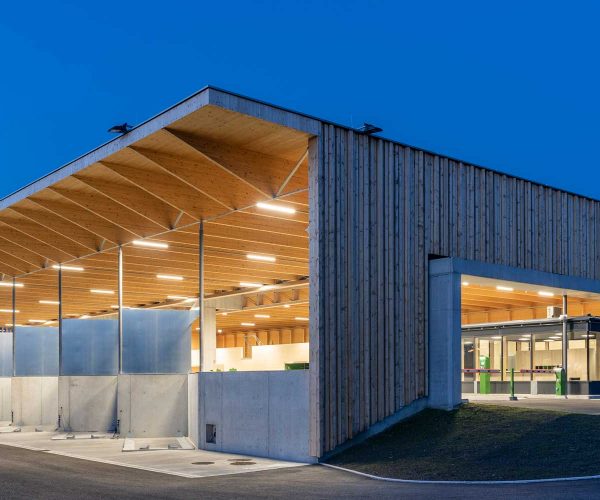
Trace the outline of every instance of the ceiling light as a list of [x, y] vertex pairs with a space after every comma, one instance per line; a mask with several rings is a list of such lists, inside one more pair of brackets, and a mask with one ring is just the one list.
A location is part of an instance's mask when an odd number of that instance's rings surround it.
[[263, 209], [268, 210], [279, 212], [281, 213], [292, 214], [296, 213], [296, 210], [290, 207], [285, 206], [281, 205], [276, 205], [268, 203], [258, 202], [256, 206]]
[[294, 319], [298, 321], [309, 321], [309, 318], [307, 317], [295, 317]]
[[243, 322], [239, 324], [241, 324], [241, 326], [255, 326], [255, 323], [247, 322]]
[[59, 265], [53, 265], [52, 268], [57, 270], [76, 271], [84, 271], [84, 268], [79, 266]]
[[85, 315], [82, 315], [78, 318], [81, 319], [87, 319], [91, 316], [87, 315], [83, 314]]
[[522, 341], [528, 341], [531, 339], [527, 338], [520, 338], [517, 340]]
[[115, 292], [111, 290], [95, 289], [90, 289], [91, 294], [92, 293], [99, 294], [113, 295]]
[[222, 333], [224, 331], [222, 329], [218, 329], [217, 331], [218, 333]]
[[195, 302], [196, 299], [183, 296], [171, 295], [167, 296], [167, 299], [172, 300], [180, 300], [186, 302]]
[[276, 262], [276, 258], [272, 256], [253, 254], [247, 254], [247, 259], [251, 260], [269, 262]]
[[254, 317], [257, 318], [270, 318], [270, 315], [264, 314], [255, 314]]
[[226, 316], [229, 314], [226, 312], [221, 313], [222, 316]]
[[14, 324], [14, 325], [11, 323], [6, 323], [5, 326], [12, 327], [12, 326], [19, 327], [24, 326], [21, 324]]
[[492, 336], [491, 339], [497, 340], [501, 340], [503, 338], [500, 336]]
[[538, 291], [538, 295], [546, 297], [553, 297], [554, 295], [554, 293], [546, 291]]
[[505, 291], [510, 292], [514, 291], [514, 288], [505, 286], [498, 285], [497, 287], [496, 285], [496, 289], [500, 291]]
[[182, 276], [174, 275], [162, 274], [158, 274], [155, 276], [159, 279], [171, 280], [178, 281], [182, 281], [184, 278]]
[[[0, 309], [0, 313], [13, 313], [13, 310], [11, 309]], [[14, 310], [14, 313], [18, 313], [21, 311], [19, 310]]]
[[13, 287], [22, 288], [24, 285], [21, 283], [14, 283], [11, 281], [0, 281], [0, 286], [7, 287]]
[[286, 304], [282, 307], [286, 308], [290, 308], [291, 306], [288, 304]]
[[33, 323], [46, 323], [46, 320], [30, 319], [29, 318], [28, 322]]
[[240, 286], [246, 288], [258, 288], [263, 286], [263, 284], [262, 283], [244, 282], [239, 282]]
[[133, 245], [143, 247], [155, 248], [162, 249], [166, 249], [170, 246], [166, 243], [142, 240], [133, 240]]
[[469, 282], [467, 281], [463, 281], [462, 284], [462, 286], [468, 286], [469, 284]]
[[60, 305], [60, 303], [59, 301], [49, 300], [39, 300], [40, 305], [41, 304], [50, 305]]

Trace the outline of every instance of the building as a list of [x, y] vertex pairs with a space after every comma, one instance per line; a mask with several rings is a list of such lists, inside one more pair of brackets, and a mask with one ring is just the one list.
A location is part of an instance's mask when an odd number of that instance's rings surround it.
[[[505, 382], [508, 367], [516, 369], [522, 391], [533, 391], [553, 373], [534, 373], [536, 365], [549, 370], [566, 365], [570, 391], [588, 392], [599, 375], [594, 320], [571, 316], [600, 315], [600, 254], [595, 247], [600, 228], [600, 202], [476, 166], [208, 86], [188, 99], [0, 201], [0, 293], [2, 418], [23, 426], [47, 426], [90, 431], [116, 427], [123, 436], [187, 436], [201, 448], [311, 461], [428, 407], [454, 408], [482, 374], [463, 373], [482, 356], [498, 382]], [[518, 328], [522, 331], [490, 335], [486, 327]], [[560, 329], [534, 330], [550, 322], [560, 323]], [[585, 333], [573, 325], [586, 322]]]

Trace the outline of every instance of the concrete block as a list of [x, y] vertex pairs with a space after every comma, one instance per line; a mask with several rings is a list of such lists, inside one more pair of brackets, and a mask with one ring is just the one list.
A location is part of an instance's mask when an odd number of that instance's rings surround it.
[[104, 432], [116, 430], [117, 408], [117, 376], [60, 376], [58, 384], [58, 404], [61, 417], [61, 428], [66, 431], [79, 432]]
[[11, 385], [11, 403], [15, 425], [24, 426], [53, 426], [57, 425], [58, 417], [58, 377], [13, 377]]
[[188, 431], [188, 374], [142, 374], [138, 375], [118, 375], [118, 409], [119, 431], [122, 436], [131, 437], [181, 437], [186, 435]]

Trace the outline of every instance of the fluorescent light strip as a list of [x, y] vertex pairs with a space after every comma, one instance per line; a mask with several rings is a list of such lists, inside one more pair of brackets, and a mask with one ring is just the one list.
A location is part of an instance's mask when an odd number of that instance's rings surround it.
[[4, 281], [0, 281], [0, 286], [7, 287], [11, 287], [22, 288], [24, 285], [21, 283], [16, 283]]
[[288, 304], [283, 305], [284, 308], [288, 308], [292, 307]]
[[247, 322], [243, 322], [239, 324], [241, 324], [241, 326], [255, 326], [255, 323]]
[[136, 246], [144, 247], [161, 249], [165, 249], [169, 248], [169, 245], [165, 243], [156, 242], [143, 240], [133, 240], [133, 245]]
[[115, 292], [111, 290], [95, 289], [90, 289], [90, 292], [96, 294], [114, 295]]
[[254, 317], [257, 318], [270, 318], [270, 315], [264, 314], [255, 314]]
[[188, 297], [184, 296], [170, 295], [166, 297], [168, 298], [166, 299], [173, 300], [178, 300], [186, 302], [195, 302], [196, 300], [197, 299]]
[[246, 288], [256, 288], [261, 287], [264, 285], [261, 283], [244, 282], [240, 282], [240, 286]]
[[465, 281], [463, 281], [462, 284], [462, 286], [469, 286], [469, 282]]
[[497, 285], [496, 288], [499, 291], [503, 291], [510, 292], [514, 291], [514, 288], [505, 286]]
[[[13, 313], [13, 310], [11, 309], [0, 309], [0, 313]], [[18, 313], [21, 311], [19, 310], [14, 310], [14, 313]]]
[[255, 205], [259, 208], [272, 211], [289, 214], [295, 214], [296, 210], [290, 207], [281, 205], [276, 205], [268, 203], [267, 203], [260, 202]]
[[272, 256], [253, 254], [247, 254], [246, 257], [250, 260], [268, 262], [276, 262], [276, 258]]
[[52, 305], [60, 305], [60, 303], [59, 301], [49, 300], [39, 300], [39, 304]]
[[309, 318], [307, 317], [295, 317], [294, 319], [298, 321], [309, 321]]
[[554, 293], [546, 291], [538, 291], [538, 295], [545, 297], [553, 297], [554, 295]]
[[29, 318], [28, 322], [33, 323], [44, 323], [48, 322], [46, 320], [30, 319]]
[[58, 270], [63, 269], [61, 270], [68, 271], [80, 271], [78, 272], [84, 271], [84, 268], [79, 266], [62, 265], [53, 265], [52, 268]]
[[169, 280], [178, 281], [182, 281], [184, 278], [182, 276], [174, 275], [162, 274], [158, 274], [155, 276], [159, 279]]

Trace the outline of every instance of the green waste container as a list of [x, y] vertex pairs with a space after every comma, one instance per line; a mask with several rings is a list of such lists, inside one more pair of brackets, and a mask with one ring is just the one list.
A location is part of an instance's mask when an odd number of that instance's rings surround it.
[[[491, 383], [490, 378], [491, 374], [489, 372], [485, 373], [480, 373], [480, 394], [491, 394]], [[479, 358], [479, 369], [490, 369], [490, 356], [481, 355]]]
[[565, 370], [562, 368], [555, 368], [554, 370], [556, 379], [555, 382], [555, 394], [558, 396], [564, 396], [566, 393], [566, 379]]

